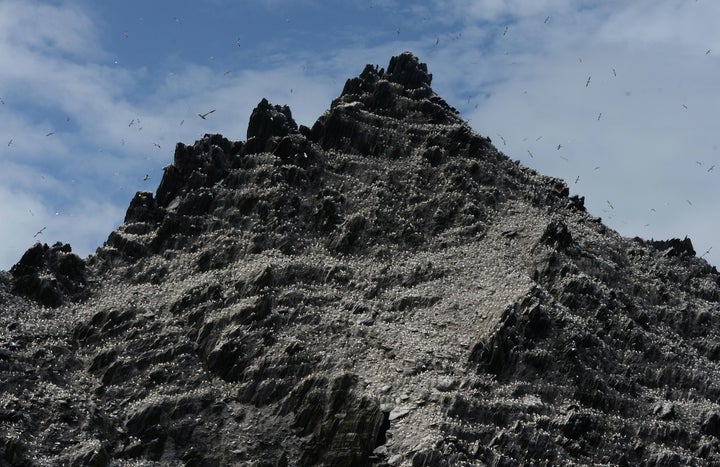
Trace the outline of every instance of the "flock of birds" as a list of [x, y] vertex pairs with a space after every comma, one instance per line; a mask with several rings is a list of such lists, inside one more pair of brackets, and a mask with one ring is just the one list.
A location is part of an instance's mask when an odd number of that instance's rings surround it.
[[[206, 120], [218, 110], [214, 108], [204, 112], [195, 113], [201, 120]], [[143, 130], [139, 118], [132, 118], [128, 124], [128, 127], [134, 127], [139, 131]], [[569, 159], [563, 155], [562, 151], [564, 147], [562, 143], [558, 143], [554, 149], [559, 152], [559, 157], [567, 161]], [[511, 25], [503, 25], [501, 32], [502, 37], [508, 36], [511, 32]], [[584, 82], [584, 87], [589, 89], [593, 81], [593, 77], [589, 74]], [[45, 137], [52, 137], [60, 130], [50, 129], [44, 133]], [[441, 43], [441, 36], [437, 35], [433, 44], [438, 48]], [[237, 47], [243, 47], [243, 42], [239, 36], [234, 43]], [[33, 239], [43, 234], [47, 226], [36, 232]], [[543, 20], [543, 24], [549, 24], [552, 16], [546, 15]], [[141, 180], [147, 183], [151, 178], [147, 172]], [[607, 207], [611, 210], [615, 209], [614, 205], [608, 200], [606, 200]], [[530, 158], [535, 158], [535, 154], [529, 149], [525, 149]], [[715, 169], [715, 165], [709, 165], [705, 170], [710, 173]], [[600, 121], [603, 117], [603, 113], [599, 111], [595, 120]], [[580, 174], [574, 178], [574, 184], [578, 184], [581, 180]], [[611, 70], [613, 78], [618, 76], [617, 69], [613, 68]], [[10, 138], [7, 142], [7, 146], [10, 147], [14, 144], [14, 139]], [[506, 140], [501, 134], [500, 137], [503, 145], [508, 145]], [[161, 150], [161, 145], [157, 142], [153, 142], [154, 147]], [[401, 28], [397, 27], [395, 30], [396, 35], [401, 35]], [[125, 31], [123, 35], [126, 39], [130, 37], [129, 31]], [[713, 49], [706, 49], [704, 55], [709, 55]], [[226, 70], [222, 75], [229, 75], [233, 70]], [[5, 100], [0, 96], [0, 105], [5, 105]], [[457, 34], [452, 37], [456, 40], [460, 38], [461, 34]], [[687, 110], [688, 106], [683, 102], [682, 108]], [[185, 121], [184, 119], [180, 121], [180, 125], [184, 125]], [[693, 204], [690, 200], [686, 200], [689, 206]], [[180, 19], [176, 17], [175, 22], [180, 23]], [[578, 61], [582, 63], [582, 57], [578, 57]], [[543, 137], [541, 136], [535, 139], [538, 141]], [[702, 165], [701, 161], [697, 161], [698, 165]], [[123, 138], [121, 144], [126, 144]], [[67, 117], [67, 121], [70, 122], [70, 117]], [[600, 169], [596, 166], [594, 170]], [[709, 253], [711, 247], [705, 254]], [[375, 7], [372, 3], [370, 7]], [[467, 98], [469, 104], [470, 97]]]

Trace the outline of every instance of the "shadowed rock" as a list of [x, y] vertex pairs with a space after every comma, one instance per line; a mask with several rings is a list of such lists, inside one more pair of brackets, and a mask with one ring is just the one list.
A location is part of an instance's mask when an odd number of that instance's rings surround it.
[[37, 243], [25, 252], [20, 261], [13, 266], [10, 271], [13, 278], [13, 290], [17, 293], [37, 301], [44, 306], [58, 307], [67, 300], [74, 300], [82, 297], [85, 291], [86, 279], [85, 262], [72, 252], [70, 245], [57, 242], [51, 248], [46, 244]]

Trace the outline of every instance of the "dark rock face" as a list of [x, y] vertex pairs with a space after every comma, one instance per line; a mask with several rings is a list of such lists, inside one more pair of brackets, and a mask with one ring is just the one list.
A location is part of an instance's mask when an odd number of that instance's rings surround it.
[[25, 252], [20, 261], [11, 268], [11, 272], [13, 279], [13, 290], [20, 295], [33, 299], [44, 306], [57, 307], [66, 301], [80, 298], [84, 294], [86, 283], [85, 262], [76, 255], [71, 253], [71, 245], [58, 242], [51, 247], [46, 244], [37, 243]]
[[649, 241], [622, 238], [585, 212], [582, 198], [570, 197], [567, 184], [515, 164], [462, 121], [455, 110], [432, 91], [428, 68], [410, 53], [392, 58], [387, 70], [371, 65], [346, 83], [341, 94], [311, 128], [297, 126], [288, 108], [262, 100], [251, 116], [246, 141], [231, 141], [220, 135], [206, 135], [191, 146], [179, 143], [155, 194], [139, 191], [130, 203], [123, 223], [85, 263], [65, 245], [34, 245], [8, 273], [0, 273], [0, 464], [19, 465], [414, 465], [714, 465], [720, 463], [720, 274], [695, 254], [690, 240]]

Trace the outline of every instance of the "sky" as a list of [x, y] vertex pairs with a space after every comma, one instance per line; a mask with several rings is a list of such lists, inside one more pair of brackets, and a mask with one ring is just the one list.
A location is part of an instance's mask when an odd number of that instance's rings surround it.
[[[409, 50], [429, 66], [434, 91], [456, 108], [478, 134], [489, 137], [504, 154], [542, 173], [565, 179], [572, 193], [585, 197], [587, 210], [623, 236], [662, 239], [690, 237], [697, 252], [713, 265], [720, 265], [720, 220], [716, 206], [720, 198], [720, 97], [716, 81], [720, 74], [720, 2], [713, 0], [437, 0], [406, 2], [398, 0], [207, 0], [203, 2], [117, 0], [0, 0], [0, 270], [8, 270], [35, 241], [69, 243], [82, 258], [94, 252], [121, 223], [136, 190], [156, 191], [164, 166], [172, 162], [175, 142], [192, 143], [206, 133], [220, 133], [232, 140], [245, 140], [249, 114], [264, 96], [274, 104], [289, 104], [297, 123], [311, 126], [341, 92], [346, 80], [359, 74], [367, 63], [387, 67], [390, 57]], [[215, 110], [203, 120], [197, 114]]]

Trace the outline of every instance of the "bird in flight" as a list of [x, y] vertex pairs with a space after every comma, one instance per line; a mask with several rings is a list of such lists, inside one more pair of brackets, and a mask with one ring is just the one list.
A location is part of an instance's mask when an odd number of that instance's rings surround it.
[[527, 150], [527, 151], [531, 158], [535, 158], [534, 157], [531, 151], [529, 150]]
[[544, 24], [547, 24], [550, 18], [550, 16], [547, 16], [544, 21]]
[[707, 172], [709, 172], [713, 170], [715, 166], [716, 165], [712, 165], [711, 167], [707, 169]]
[[706, 55], [710, 54], [711, 50], [712, 49], [708, 49], [705, 53]]
[[41, 234], [43, 233], [43, 231], [48, 227], [46, 226], [45, 226], [33, 235], [33, 238], [35, 238]]
[[436, 47], [438, 45], [440, 40], [439, 35], [436, 39], [436, 44], [435, 42]]
[[50, 132], [45, 135], [47, 137], [55, 134], [55, 132], [53, 131]]
[[214, 109], [210, 111], [203, 114], [200, 114], [199, 112], [198, 116], [204, 120], [206, 120], [206, 117], [216, 111], [216, 109]]
[[505, 36], [508, 30], [508, 26], [506, 26], [504, 30], [502, 35]]
[[504, 146], [505, 144], [506, 146], [506, 142], [503, 136], [501, 135], [499, 135], [501, 140], [502, 140]]
[[1, 97], [0, 100], [0, 104], [3, 104], [4, 106], [5, 103], [3, 99]]
[[591, 76], [589, 76], [586, 82], [586, 87], [588, 87], [591, 80]]
[[8, 147], [12, 145], [13, 141], [13, 139], [11, 138], [8, 143], [7, 145]]
[[599, 113], [599, 114], [597, 118], [598, 121], [601, 119], [602, 113]]
[[132, 119], [128, 125], [128, 127], [132, 126], [135, 122], [135, 119]]
[[143, 181], [148, 181], [150, 179], [149, 174], [146, 174], [143, 179]]
[[612, 71], [613, 71], [613, 75], [616, 77], [617, 76], [615, 68], [613, 68]]
[[610, 202], [606, 200], [606, 201], [608, 205], [611, 209], [614, 209], [614, 207]]
[[577, 184], [580, 178], [580, 176], [577, 176], [576, 180], [575, 178], [575, 184]]
[[157, 143], [153, 143], [153, 145], [159, 149], [162, 147]]
[[560, 150], [562, 146], [561, 144], [558, 144], [557, 148], [556, 149], [556, 150]]

